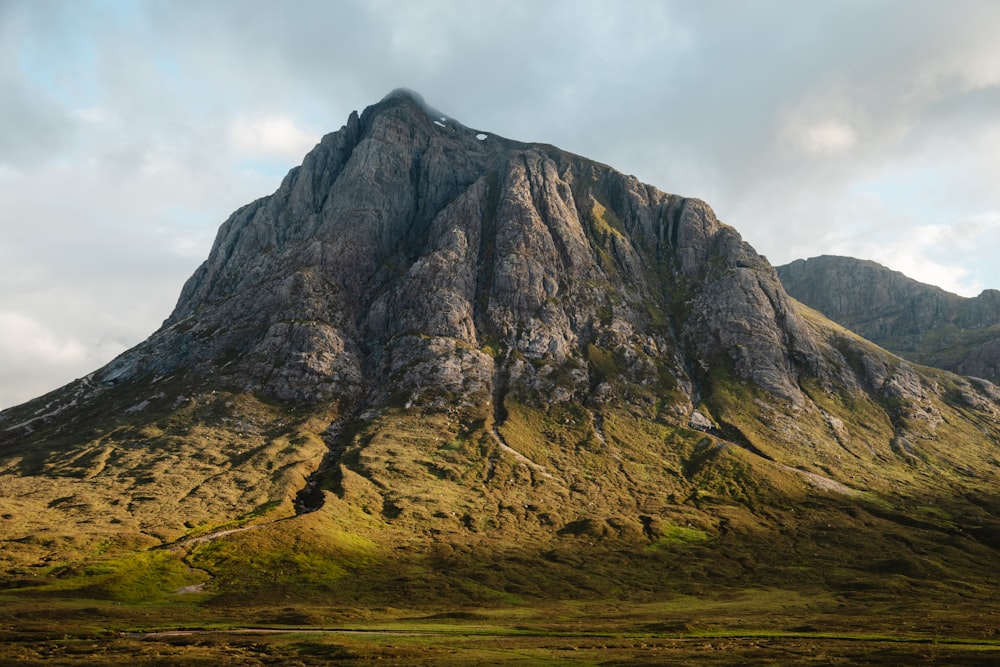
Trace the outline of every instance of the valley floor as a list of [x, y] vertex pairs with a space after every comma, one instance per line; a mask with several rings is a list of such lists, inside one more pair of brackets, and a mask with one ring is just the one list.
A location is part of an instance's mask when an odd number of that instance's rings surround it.
[[[378, 610], [337, 610], [308, 607], [214, 609], [177, 605], [132, 607], [82, 599], [28, 600], [6, 595], [0, 613], [0, 664], [39, 665], [312, 665], [369, 663], [411, 665], [570, 664], [685, 665], [695, 663], [709, 665], [995, 665], [1000, 663], [1000, 605], [958, 604], [931, 610], [912, 600], [868, 600], [856, 606], [829, 597], [813, 600], [788, 591], [760, 590], [709, 598], [682, 596], [667, 601], [631, 604], [616, 600], [548, 602], [541, 605], [429, 612], [386, 608]], [[192, 617], [181, 617], [185, 606]], [[239, 617], [255, 622], [238, 624]]]

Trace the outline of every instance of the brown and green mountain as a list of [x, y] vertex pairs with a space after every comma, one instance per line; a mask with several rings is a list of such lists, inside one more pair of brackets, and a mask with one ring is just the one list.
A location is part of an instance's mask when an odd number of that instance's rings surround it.
[[914, 362], [1000, 383], [1000, 291], [990, 289], [971, 299], [917, 281], [871, 261], [835, 256], [821, 256], [776, 267], [784, 288], [790, 295], [833, 320], [896, 354]]
[[789, 298], [774, 269], [701, 201], [668, 194], [583, 157], [470, 129], [425, 105], [415, 94], [397, 90], [323, 139], [273, 194], [239, 209], [222, 225], [209, 257], [188, 281], [173, 312], [150, 338], [84, 379], [0, 414], [0, 548], [8, 613], [27, 623], [23, 605], [84, 599], [93, 611], [118, 602], [156, 614], [264, 623], [271, 619], [362, 618], [392, 610], [562, 609], [546, 619], [623, 618], [647, 609], [651, 632], [701, 623], [717, 628], [896, 631], [903, 616], [917, 621], [909, 631], [981, 636], [997, 625], [1000, 555], [1000, 389], [990, 383], [911, 365]]

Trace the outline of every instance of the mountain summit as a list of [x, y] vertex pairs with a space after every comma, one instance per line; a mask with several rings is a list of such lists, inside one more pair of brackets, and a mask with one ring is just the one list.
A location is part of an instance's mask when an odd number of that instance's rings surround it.
[[[520, 143], [465, 126], [398, 90], [325, 137], [270, 195], [239, 209], [222, 225], [208, 258], [187, 282], [172, 314], [151, 337], [90, 376], [0, 415], [0, 482], [15, 504], [3, 525], [4, 558], [13, 569], [54, 562], [86, 562], [163, 547], [209, 579], [204, 590], [221, 600], [260, 599], [277, 583], [304, 596], [366, 605], [371, 599], [414, 602], [413, 594], [476, 604], [526, 596], [644, 595], [715, 579], [722, 586], [865, 586], [876, 567], [903, 568], [916, 591], [939, 577], [930, 549], [959, 582], [997, 564], [1000, 391], [990, 383], [914, 367], [790, 299], [771, 266], [700, 200], [670, 195], [601, 164], [547, 145]], [[112, 596], [117, 574], [92, 578], [73, 569], [53, 573]]]
[[873, 262], [846, 257], [823, 256], [799, 261], [776, 268], [784, 286], [792, 296], [866, 338], [914, 362], [1000, 383], [1000, 290], [985, 290], [975, 298], [962, 297], [934, 286], [921, 283]]
[[544, 145], [522, 144], [470, 129], [428, 108], [417, 94], [400, 89], [323, 140], [284, 180], [278, 191], [237, 211], [221, 228], [208, 259], [187, 282], [175, 309], [158, 333], [89, 378], [100, 387], [185, 373], [241, 391], [254, 391], [282, 400], [314, 402], [333, 399], [354, 407], [421, 402], [426, 394], [473, 403], [517, 387], [544, 404], [603, 397], [587, 368], [590, 345], [621, 355], [622, 379], [635, 386], [670, 384], [670, 393], [647, 391], [669, 414], [690, 417], [712, 366], [724, 369], [795, 405], [803, 403], [800, 376], [850, 386], [865, 382], [879, 389], [887, 378], [859, 378], [843, 363], [825, 363], [818, 341], [782, 291], [773, 269], [702, 201], [666, 194], [597, 163]]
[[[101, 384], [186, 372], [215, 379], [241, 391], [259, 391], [279, 399], [312, 402], [334, 398], [352, 406], [422, 401], [425, 394], [473, 402], [518, 387], [545, 403], [586, 400], [596, 390], [586, 369], [588, 345], [626, 352], [628, 378], [677, 385], [668, 410], [689, 414], [698, 401], [703, 372], [719, 356], [738, 367], [737, 374], [797, 404], [802, 398], [797, 379], [799, 373], [821, 374], [818, 349], [791, 308], [770, 267], [701, 201], [668, 195], [596, 163], [547, 146], [522, 144], [470, 129], [430, 109], [413, 93], [397, 90], [319, 144], [273, 195], [238, 210], [222, 227], [209, 257], [185, 286], [176, 309], [159, 332], [94, 377]], [[675, 317], [673, 310], [690, 308], [692, 317]], [[716, 275], [707, 272], [713, 258], [721, 263]]]

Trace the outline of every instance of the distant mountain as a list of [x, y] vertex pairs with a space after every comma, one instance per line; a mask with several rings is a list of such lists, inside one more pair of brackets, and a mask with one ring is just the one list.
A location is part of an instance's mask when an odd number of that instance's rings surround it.
[[842, 325], [895, 353], [914, 362], [1000, 383], [1000, 290], [985, 290], [975, 298], [966, 298], [914, 280], [873, 262], [845, 257], [822, 256], [777, 267], [779, 278], [790, 295]]
[[884, 602], [996, 600], [1000, 567], [1000, 389], [990, 383], [912, 366], [788, 297], [774, 269], [702, 201], [665, 193], [594, 161], [542, 144], [526, 144], [469, 128], [398, 90], [322, 139], [273, 194], [237, 210], [222, 226], [207, 261], [189, 279], [172, 314], [150, 338], [84, 379], [0, 414], [0, 486], [4, 500], [0, 555], [19, 601], [63, 597], [173, 603], [195, 589], [207, 610], [238, 610], [246, 618], [284, 618], [298, 605], [343, 609], [525, 605], [540, 600], [662, 600], [677, 593], [788, 589], [835, 609], [875, 609]]

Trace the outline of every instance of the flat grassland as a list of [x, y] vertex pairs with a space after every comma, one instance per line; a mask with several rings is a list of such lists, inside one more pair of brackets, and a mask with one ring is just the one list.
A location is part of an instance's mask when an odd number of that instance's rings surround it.
[[918, 600], [878, 596], [853, 602], [846, 597], [771, 589], [707, 595], [680, 595], [664, 600], [633, 604], [617, 600], [551, 601], [455, 610], [359, 609], [329, 608], [316, 604], [280, 607], [246, 604], [226, 608], [207, 603], [198, 592], [155, 605], [131, 605], [73, 598], [40, 599], [10, 591], [0, 597], [0, 664], [39, 665], [308, 665], [365, 663], [376, 660], [383, 664], [576, 664], [837, 665], [1000, 665], [1000, 605], [974, 601], [922, 606]]

